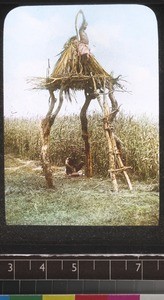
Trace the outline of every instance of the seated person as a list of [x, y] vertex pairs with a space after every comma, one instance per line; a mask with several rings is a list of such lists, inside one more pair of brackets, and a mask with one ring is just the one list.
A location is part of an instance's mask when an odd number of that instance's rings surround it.
[[73, 146], [72, 151], [70, 156], [66, 158], [65, 164], [66, 168], [66, 174], [69, 175], [76, 173], [80, 170], [81, 170], [84, 165], [84, 161], [80, 160], [79, 156], [75, 147], [74, 148]]

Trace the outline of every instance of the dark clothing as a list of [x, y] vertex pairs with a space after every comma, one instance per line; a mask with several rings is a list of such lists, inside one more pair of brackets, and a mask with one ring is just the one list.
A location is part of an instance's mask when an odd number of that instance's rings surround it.
[[76, 156], [71, 156], [67, 158], [65, 163], [66, 167], [66, 174], [68, 175], [74, 173], [72, 172], [77, 172], [84, 166], [84, 162], [79, 160], [80, 159]]

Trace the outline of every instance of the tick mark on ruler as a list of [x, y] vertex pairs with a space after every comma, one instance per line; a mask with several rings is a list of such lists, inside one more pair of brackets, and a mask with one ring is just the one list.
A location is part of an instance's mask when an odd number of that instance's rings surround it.
[[158, 259], [157, 261], [157, 271], [161, 270], [160, 269], [160, 263]]
[[31, 272], [31, 259], [29, 262], [29, 269]]
[[97, 269], [96, 268], [96, 263], [94, 259], [93, 261], [93, 270]]
[[126, 259], [125, 264], [125, 269], [127, 272], [128, 268], [128, 263]]
[[64, 263], [62, 259], [61, 264], [61, 270], [65, 269], [64, 268]]

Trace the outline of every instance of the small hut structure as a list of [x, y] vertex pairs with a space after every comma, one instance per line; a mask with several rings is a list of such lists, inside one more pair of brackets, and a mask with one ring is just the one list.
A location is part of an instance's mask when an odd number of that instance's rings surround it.
[[[71, 90], [76, 91], [84, 91], [85, 101], [80, 113], [80, 117], [82, 130], [82, 136], [85, 145], [86, 167], [85, 174], [88, 178], [92, 176], [92, 155], [90, 147], [87, 114], [87, 110], [90, 104], [91, 100], [98, 101], [103, 113], [103, 122], [109, 150], [109, 175], [113, 184], [114, 191], [118, 191], [118, 186], [116, 178], [117, 172], [123, 172], [131, 191], [132, 187], [127, 171], [129, 167], [125, 167], [121, 159], [119, 148], [120, 144], [120, 140], [114, 133], [113, 122], [119, 110], [118, 104], [114, 96], [115, 87], [120, 87], [119, 78], [114, 78], [104, 70], [95, 58], [90, 51], [88, 37], [85, 31], [88, 26], [83, 13], [80, 9], [76, 17], [76, 36], [71, 37], [64, 46], [64, 49], [63, 49], [51, 75], [45, 78], [39, 80], [39, 88], [48, 90], [50, 95], [50, 102], [49, 109], [45, 117], [41, 122], [41, 134], [42, 142], [41, 157], [42, 165], [48, 187], [53, 187], [52, 172], [49, 155], [50, 131], [55, 119], [61, 108], [65, 97], [68, 97], [71, 101]], [[82, 23], [79, 30], [77, 28], [77, 21], [80, 14], [82, 17]], [[59, 100], [56, 99], [55, 92], [59, 91]], [[55, 106], [56, 106], [56, 110], [54, 111]]]

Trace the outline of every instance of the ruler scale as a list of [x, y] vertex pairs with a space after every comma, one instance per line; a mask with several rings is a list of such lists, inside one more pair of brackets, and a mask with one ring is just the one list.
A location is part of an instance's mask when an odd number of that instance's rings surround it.
[[164, 259], [158, 260], [153, 259], [145, 260], [131, 260], [133, 259], [127, 260], [105, 259], [75, 259], [53, 259], [29, 259], [14, 259], [12, 260], [0, 259], [0, 280], [19, 280], [24, 279], [29, 280], [33, 279], [37, 280], [60, 279], [78, 280], [85, 279], [112, 280], [126, 280], [130, 279], [139, 280], [164, 280]]
[[78, 293], [93, 292], [95, 293], [109, 291], [114, 293], [128, 290], [137, 293], [146, 288], [148, 292], [164, 292], [164, 257], [132, 256], [127, 257], [106, 256], [61, 256], [63, 255], [43, 256], [39, 255], [19, 256], [13, 255], [10, 256], [0, 255], [0, 293], [7, 293], [7, 291], [15, 293], [28, 293], [28, 291], [35, 294], [40, 293], [63, 293], [78, 291]]

